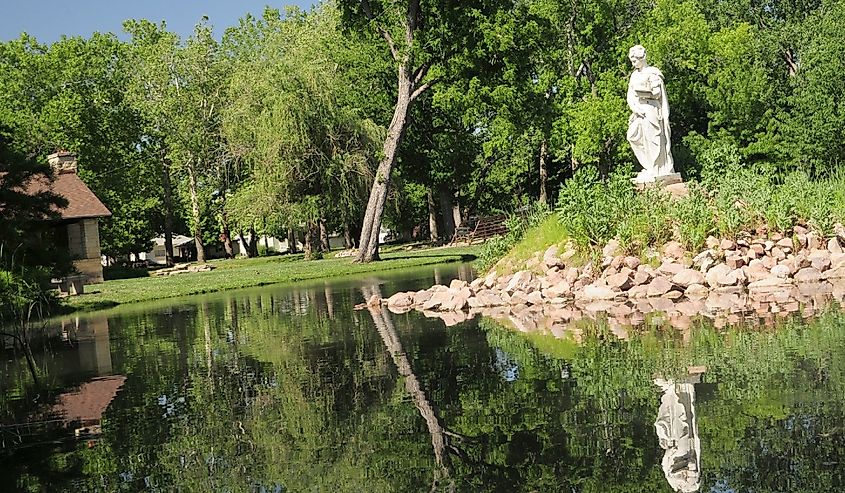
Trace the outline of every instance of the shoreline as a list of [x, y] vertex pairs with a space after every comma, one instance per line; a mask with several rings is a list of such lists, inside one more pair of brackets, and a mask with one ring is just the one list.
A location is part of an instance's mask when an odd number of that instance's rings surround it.
[[430, 266], [475, 260], [478, 247], [424, 247], [412, 250], [392, 249], [382, 254], [383, 260], [367, 264], [353, 263], [351, 258], [331, 258], [309, 261], [281, 256], [215, 261], [209, 263], [217, 268], [203, 272], [196, 272], [171, 276], [113, 280], [94, 285], [86, 285], [86, 294], [65, 298], [56, 315], [65, 315], [77, 312], [89, 312], [123, 305], [242, 289], [391, 271], [399, 269]]
[[479, 314], [510, 323], [520, 331], [547, 330], [560, 337], [569, 330], [571, 323], [585, 318], [594, 319], [605, 314], [617, 335], [626, 335], [627, 327], [641, 325], [650, 317], [659, 314], [673, 327], [686, 331], [697, 317], [709, 317], [717, 326], [742, 323], [753, 319], [768, 324], [790, 315], [812, 316], [836, 301], [845, 308], [845, 239], [838, 235], [826, 238], [796, 226], [792, 236], [774, 235], [765, 238], [746, 236], [737, 240], [708, 238], [707, 248], [699, 252], [686, 252], [679, 242], [667, 242], [648, 264], [637, 257], [620, 255], [618, 243], [612, 241], [605, 245], [600, 262], [578, 265], [579, 251], [567, 244], [562, 254], [556, 245], [528, 260], [524, 269], [509, 275], [498, 275], [495, 269], [469, 283], [454, 280], [449, 286], [437, 285], [422, 291], [397, 293], [385, 300], [367, 300], [371, 304], [378, 302], [393, 312], [422, 311], [426, 316], [442, 318], [448, 326], [462, 322]]

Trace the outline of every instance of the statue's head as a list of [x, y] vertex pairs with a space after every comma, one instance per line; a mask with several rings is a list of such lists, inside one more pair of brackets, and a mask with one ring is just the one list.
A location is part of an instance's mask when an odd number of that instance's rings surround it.
[[629, 49], [628, 56], [631, 63], [634, 68], [640, 69], [647, 66], [646, 57], [646, 52], [645, 48], [641, 45], [635, 45]]

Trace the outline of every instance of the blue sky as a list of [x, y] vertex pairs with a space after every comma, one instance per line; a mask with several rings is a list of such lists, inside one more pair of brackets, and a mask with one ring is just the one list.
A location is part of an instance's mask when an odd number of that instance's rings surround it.
[[306, 9], [319, 0], [214, 0], [210, 1], [188, 0], [3, 0], [0, 4], [0, 42], [15, 39], [24, 31], [35, 36], [40, 43], [51, 43], [60, 39], [61, 35], [89, 37], [93, 32], [115, 32], [125, 40], [121, 25], [127, 18], [146, 19], [157, 22], [162, 20], [166, 21], [168, 28], [183, 36], [190, 34], [194, 26], [203, 15], [207, 15], [215, 29], [215, 34], [219, 37], [226, 28], [237, 24], [238, 19], [249, 13], [260, 15], [266, 5], [280, 9], [287, 5], [297, 5]]

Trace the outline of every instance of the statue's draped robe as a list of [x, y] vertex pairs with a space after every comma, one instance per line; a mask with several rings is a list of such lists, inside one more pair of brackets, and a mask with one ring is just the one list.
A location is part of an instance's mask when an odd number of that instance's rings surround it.
[[[628, 86], [627, 101], [632, 111], [629, 121], [627, 139], [644, 171], [638, 176], [638, 181], [650, 181], [657, 177], [675, 173], [670, 149], [671, 143], [671, 135], [669, 123], [669, 106], [662, 73], [656, 67], [648, 66], [632, 73]], [[643, 112], [643, 117], [637, 114], [638, 109]]]

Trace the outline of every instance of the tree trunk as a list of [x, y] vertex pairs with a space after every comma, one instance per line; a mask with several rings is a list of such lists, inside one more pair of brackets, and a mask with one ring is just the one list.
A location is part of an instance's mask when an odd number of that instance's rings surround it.
[[297, 248], [297, 241], [295, 233], [293, 228], [288, 228], [287, 233], [288, 253], [293, 254], [297, 253], [298, 249]]
[[435, 203], [432, 191], [430, 187], [427, 191], [427, 200], [429, 219], [429, 226], [430, 242], [435, 243], [439, 241], [439, 231], [437, 223], [437, 216]]
[[243, 234], [243, 230], [239, 228], [238, 234], [242, 248], [243, 248], [243, 253], [247, 258], [251, 258], [251, 254], [249, 246], [249, 244], [246, 240]]
[[304, 256], [305, 260], [313, 260], [315, 256], [315, 228], [310, 222], [306, 227], [304, 246]]
[[254, 225], [251, 225], [248, 232], [250, 236], [249, 244], [248, 248], [250, 257], [258, 257], [258, 241], [256, 231]]
[[227, 213], [224, 206], [221, 213], [221, 218], [222, 228], [221, 239], [223, 243], [226, 256], [229, 259], [234, 258], [234, 253], [228, 221]]
[[383, 148], [383, 158], [380, 163], [373, 183], [363, 223], [359, 244], [359, 252], [355, 261], [362, 262], [370, 262], [379, 259], [379, 236], [384, 208], [391, 177], [392, 169], [395, 163], [397, 151], [404, 134], [414, 84], [409, 73], [408, 63], [404, 62], [400, 64], [398, 76], [398, 94], [393, 116]]
[[171, 163], [165, 156], [162, 160], [162, 179], [164, 210], [164, 241], [166, 262], [166, 266], [170, 267], [174, 265], [173, 243], [173, 213], [172, 186], [170, 172]]
[[[450, 479], [450, 473], [451, 465], [448, 450], [448, 440], [446, 430], [440, 422], [440, 418], [435, 408], [429, 401], [426, 394], [414, 372], [409, 359], [391, 319], [389, 312], [378, 307], [369, 306], [368, 310], [386, 349], [397, 369], [399, 375], [403, 377], [405, 389], [426, 424], [430, 436], [436, 467], [434, 471], [434, 482], [431, 491], [439, 491], [444, 482], [447, 491], [454, 491], [454, 481]], [[362, 288], [365, 300], [369, 300], [374, 295], [381, 296], [378, 287]]]
[[447, 188], [441, 188], [439, 191], [440, 213], [441, 213], [443, 230], [442, 233], [444, 241], [448, 243], [451, 240], [455, 233], [455, 227], [453, 205], [453, 193]]
[[263, 230], [264, 240], [265, 252], [265, 256], [269, 256], [270, 253], [268, 233], [267, 234], [266, 218], [263, 218]]
[[351, 229], [348, 222], [344, 222], [343, 226], [344, 234], [344, 245], [345, 249], [349, 249], [354, 248], [354, 242], [353, 244]]
[[203, 264], [206, 260], [204, 246], [202, 240], [201, 220], [199, 199], [197, 189], [197, 182], [196, 171], [192, 162], [188, 167], [189, 187], [193, 225], [193, 231], [197, 254], [197, 261]]
[[320, 219], [319, 222], [320, 246], [321, 251], [328, 253], [331, 249], [329, 239], [324, 219]]
[[547, 162], [548, 149], [547, 145], [547, 141], [544, 137], [541, 144], [539, 155], [539, 202], [546, 204], [548, 203], [547, 194], [547, 181], [548, 177]]
[[352, 243], [352, 248], [358, 248], [360, 244], [359, 241], [361, 234], [361, 224], [357, 222], [350, 224], [350, 233], [353, 244]]

